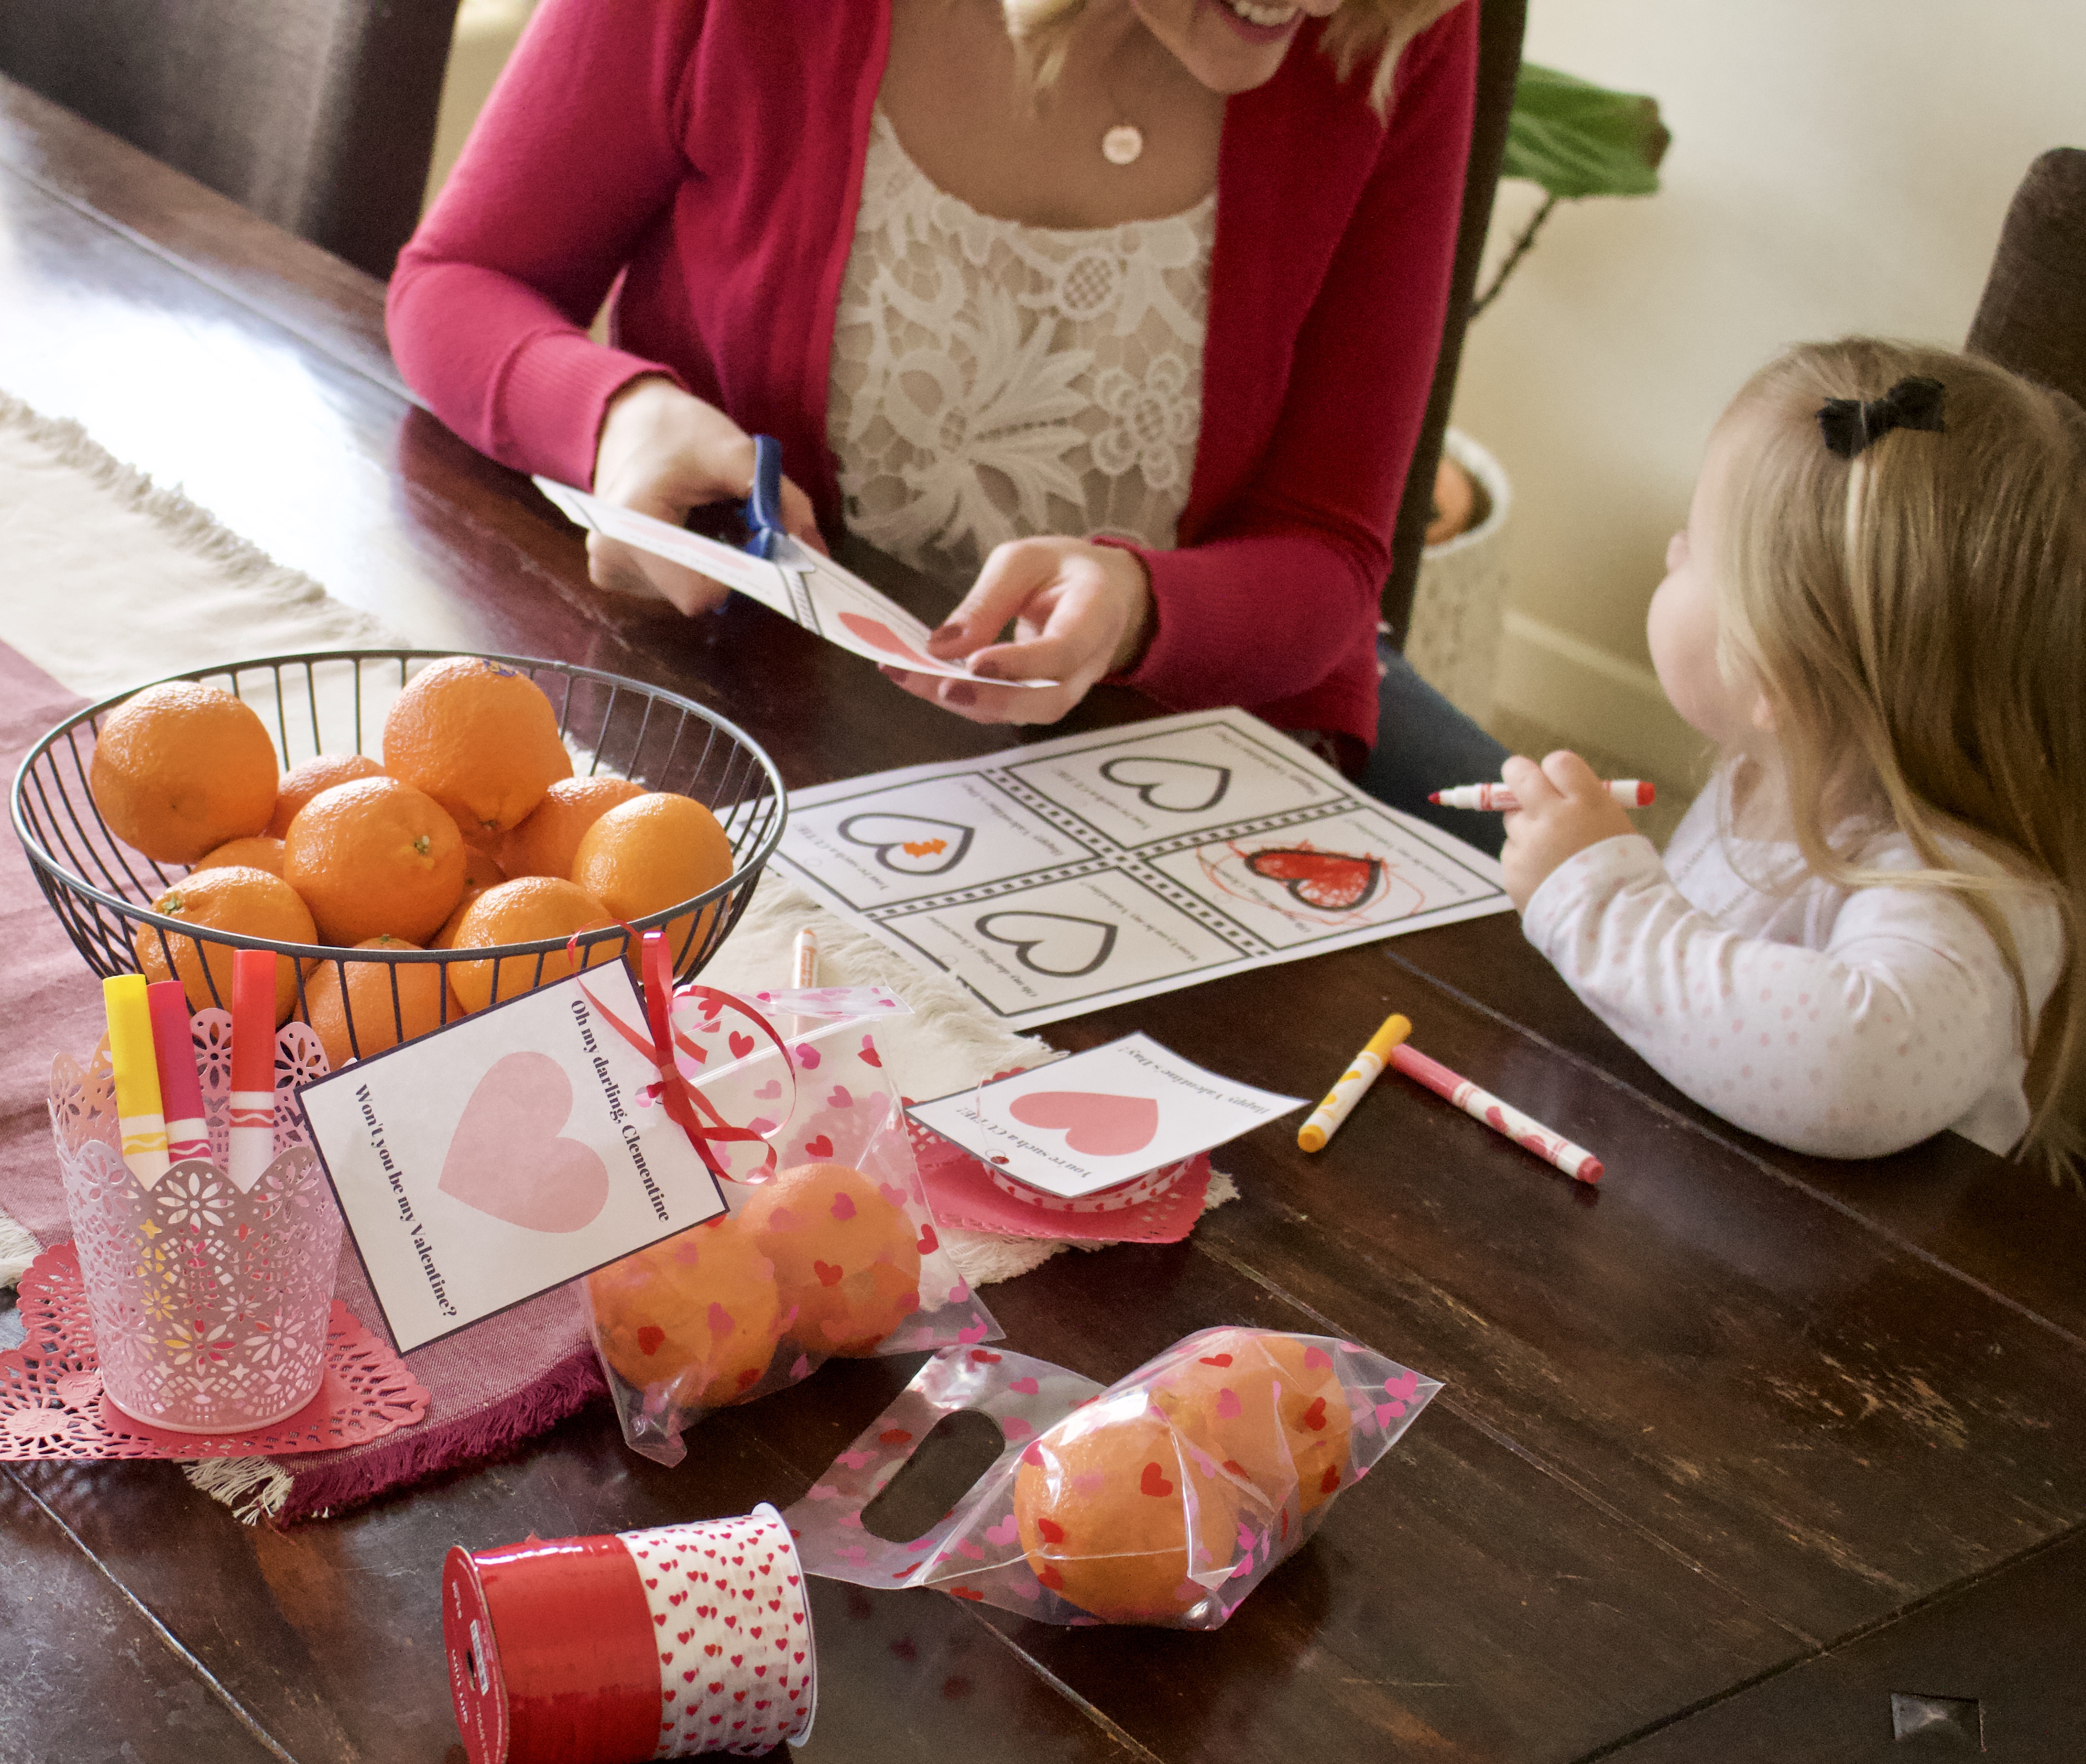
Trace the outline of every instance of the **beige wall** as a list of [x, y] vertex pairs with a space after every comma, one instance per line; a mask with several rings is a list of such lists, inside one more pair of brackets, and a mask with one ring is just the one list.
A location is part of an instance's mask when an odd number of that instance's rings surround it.
[[[1500, 683], [1501, 705], [1672, 776], [1698, 745], [1663, 706], [1647, 667], [1641, 623], [1668, 535], [1683, 517], [1707, 429], [1743, 378], [1787, 343], [1861, 330], [1959, 344], [1974, 309], [2008, 198], [2030, 160], [2047, 147], [2086, 143], [2086, 0], [1532, 0], [1527, 57], [1599, 83], [1658, 96], [1674, 138], [1657, 196], [1560, 206], [1501, 300], [1471, 333], [1454, 420], [1500, 457], [1514, 481], [1511, 608]], [[1534, 207], [1526, 185], [1503, 188], [1493, 249]]]

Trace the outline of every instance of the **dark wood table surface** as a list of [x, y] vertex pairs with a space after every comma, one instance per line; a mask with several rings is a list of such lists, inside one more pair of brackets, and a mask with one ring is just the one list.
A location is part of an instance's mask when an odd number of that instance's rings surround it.
[[[1383, 1084], [1325, 1153], [1307, 1161], [1280, 1125], [1226, 1148], [1242, 1195], [1177, 1245], [1066, 1255], [990, 1294], [1013, 1345], [1108, 1381], [1194, 1328], [1237, 1321], [1347, 1336], [1447, 1382], [1398, 1449], [1217, 1634], [1053, 1628], [937, 1596], [813, 1583], [824, 1686], [807, 1758], [1132, 1759], [1760, 1760], [2086, 1757], [2086, 1202], [1950, 1136], [1880, 1162], [1837, 1165], [1781, 1152], [1726, 1127], [1673, 1093], [1581, 1008], [1504, 916], [1359, 948], [1057, 1025], [1052, 1040], [1080, 1047], [1137, 1028], [1241, 1080], [1314, 1094], [1390, 1008], [1408, 1012], [1429, 1051], [1603, 1155], [1610, 1175], [1598, 1193], [1571, 1184], [1413, 1086]], [[410, 402], [385, 351], [380, 285], [0, 81], [0, 390], [58, 417], [421, 644], [556, 655], [675, 686], [725, 710], [768, 746], [795, 786], [1007, 743], [910, 699], [749, 603], [692, 623], [603, 603], [585, 585], [581, 543], [515, 475], [483, 460]], [[626, 1452], [605, 1406], [588, 1409], [526, 1450], [334, 1519], [282, 1529], [240, 1526], [164, 1465], [7, 1466], [0, 1478], [0, 1758], [459, 1762], [436, 1613], [444, 1551], [787, 1505], [916, 1368], [911, 1358], [831, 1364], [806, 1387], [705, 1423], [686, 1464], [670, 1472]], [[1128, 694], [1099, 693], [1082, 717], [1109, 722], [1148, 710]]]

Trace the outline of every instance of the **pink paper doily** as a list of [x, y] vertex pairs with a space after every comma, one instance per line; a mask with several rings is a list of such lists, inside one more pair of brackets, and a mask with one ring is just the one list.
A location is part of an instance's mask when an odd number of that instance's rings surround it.
[[1186, 1237], [1203, 1210], [1212, 1171], [1206, 1153], [1167, 1169], [1179, 1171], [1155, 1197], [1107, 1211], [1069, 1212], [1030, 1202], [1007, 1192], [993, 1170], [951, 1142], [907, 1116], [906, 1123], [922, 1182], [937, 1220], [950, 1225], [994, 1234], [1054, 1241], [1171, 1243]]
[[317, 1395], [304, 1408], [280, 1423], [243, 1433], [202, 1436], [160, 1430], [136, 1421], [104, 1401], [77, 1254], [70, 1242], [44, 1251], [19, 1281], [19, 1307], [26, 1334], [23, 1347], [0, 1353], [0, 1460], [158, 1459], [283, 1455], [330, 1450], [366, 1442], [421, 1420], [431, 1399], [397, 1355], [337, 1300], [332, 1304], [324, 1377]]

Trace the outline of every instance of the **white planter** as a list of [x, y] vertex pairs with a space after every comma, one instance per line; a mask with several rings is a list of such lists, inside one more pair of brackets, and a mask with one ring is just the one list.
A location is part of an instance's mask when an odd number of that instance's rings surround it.
[[1404, 653], [1416, 672], [1473, 719], [1483, 723], [1491, 713], [1506, 599], [1507, 581], [1503, 538], [1511, 506], [1511, 487], [1501, 466], [1483, 446], [1452, 428], [1445, 435], [1445, 450], [1480, 484], [1491, 505], [1484, 520], [1472, 530], [1423, 552]]

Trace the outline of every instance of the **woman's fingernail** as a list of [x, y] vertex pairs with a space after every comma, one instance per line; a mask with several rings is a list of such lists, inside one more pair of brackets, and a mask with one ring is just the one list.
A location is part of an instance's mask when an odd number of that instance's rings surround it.
[[943, 623], [930, 634], [930, 641], [940, 641], [960, 636], [965, 628], [960, 620], [951, 620]]
[[970, 707], [977, 702], [977, 696], [976, 689], [968, 684], [960, 681], [951, 681], [944, 685], [943, 694], [945, 703], [960, 707]]
[[971, 665], [970, 671], [974, 676], [981, 680], [997, 680], [1003, 678], [996, 663], [989, 660], [982, 663], [975, 663]]

